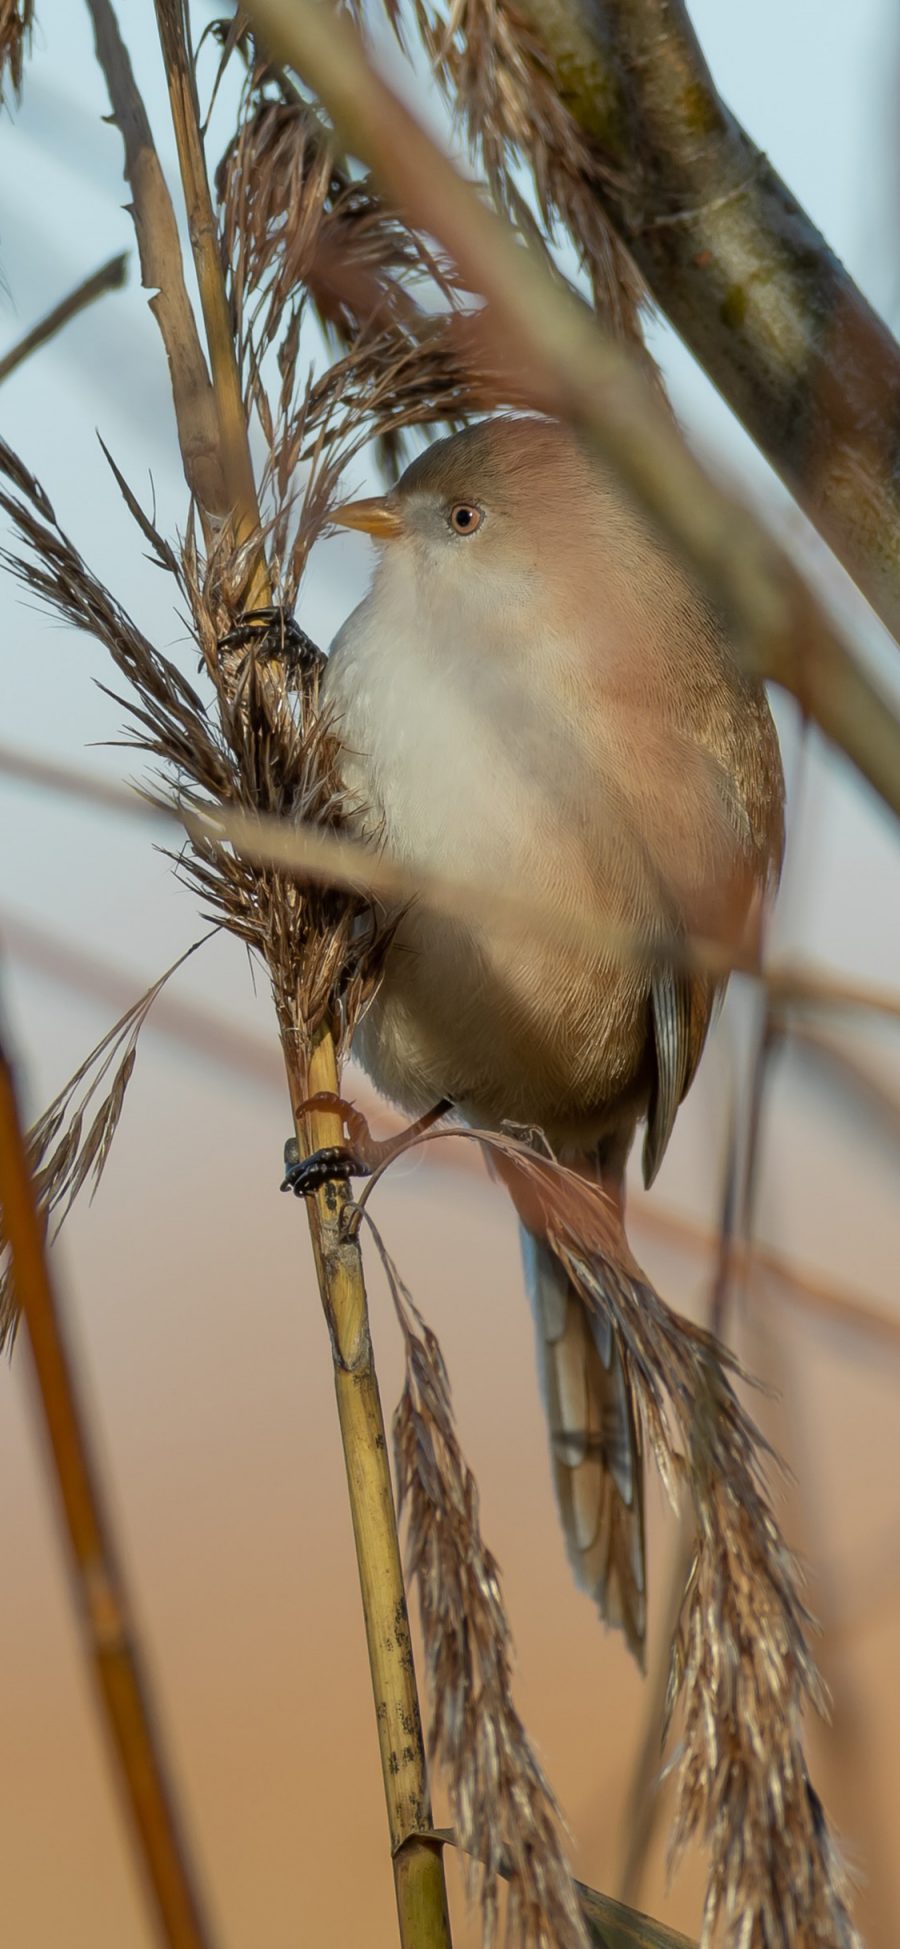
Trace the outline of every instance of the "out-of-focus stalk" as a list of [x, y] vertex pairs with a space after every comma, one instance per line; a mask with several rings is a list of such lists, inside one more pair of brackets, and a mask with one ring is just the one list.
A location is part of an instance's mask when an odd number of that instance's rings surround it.
[[87, 1419], [82, 1406], [46, 1258], [44, 1227], [37, 1211], [9, 1058], [0, 1038], [0, 1206], [5, 1237], [11, 1257], [16, 1300], [24, 1325], [36, 1384], [39, 1407], [65, 1524], [78, 1620], [95, 1679], [107, 1733], [116, 1756], [135, 1845], [154, 1907], [161, 1939], [171, 1949], [211, 1949], [212, 1937], [187, 1851], [158, 1733], [128, 1594], [113, 1545], [111, 1526], [89, 1440]]

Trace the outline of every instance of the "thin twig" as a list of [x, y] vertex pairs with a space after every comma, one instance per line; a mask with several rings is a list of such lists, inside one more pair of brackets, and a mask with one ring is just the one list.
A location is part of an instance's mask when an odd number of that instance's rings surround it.
[[31, 354], [57, 334], [63, 327], [98, 298], [110, 291], [125, 286], [129, 253], [120, 253], [107, 261], [102, 267], [85, 279], [62, 300], [5, 355], [0, 360], [0, 384], [9, 377]]
[[9, 1059], [0, 1038], [0, 1202], [18, 1302], [25, 1325], [42, 1416], [68, 1538], [76, 1609], [125, 1791], [135, 1845], [155, 1907], [162, 1940], [172, 1949], [210, 1949], [212, 1938], [187, 1851], [157, 1729], [130, 1600], [119, 1565], [59, 1309], [47, 1265], [43, 1228], [37, 1212]]
[[543, 55], [564, 79], [565, 103], [576, 129], [611, 153], [615, 166], [590, 189], [632, 255], [665, 313], [836, 554], [895, 634], [900, 630], [900, 572], [896, 542], [900, 493], [900, 349], [764, 154], [760, 153], [717, 93], [683, 0], [515, 0]]

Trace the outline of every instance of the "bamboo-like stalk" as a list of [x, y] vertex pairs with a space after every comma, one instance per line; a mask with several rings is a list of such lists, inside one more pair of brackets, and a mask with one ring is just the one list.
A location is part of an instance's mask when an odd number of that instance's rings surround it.
[[[402, 1949], [449, 1949], [450, 1937], [441, 1848], [423, 1831], [431, 1828], [431, 1812], [395, 1508], [359, 1245], [343, 1235], [340, 1221], [347, 1189], [328, 1183], [306, 1201], [320, 1294], [330, 1333], [339, 1416], [366, 1629], [389, 1828]], [[155, 0], [206, 331], [212, 378], [221, 429], [223, 468], [232, 499], [239, 538], [259, 537], [261, 526], [233, 336], [204, 155], [186, 19], [179, 0]], [[304, 1151], [342, 1142], [340, 1119], [321, 1111], [306, 1114], [301, 1107], [308, 1095], [339, 1089], [335, 1042], [325, 1027], [306, 1061], [295, 1042], [284, 1039], [283, 1050], [298, 1142]], [[261, 541], [250, 572], [245, 602], [252, 607], [272, 599]]]
[[41, 1412], [69, 1544], [71, 1574], [79, 1623], [102, 1704], [106, 1728], [118, 1762], [136, 1848], [153, 1902], [162, 1940], [172, 1949], [210, 1949], [212, 1937], [187, 1853], [158, 1734], [128, 1594], [113, 1545], [111, 1529], [46, 1258], [44, 1231], [37, 1210], [9, 1059], [0, 1036], [0, 1201], [18, 1302], [25, 1325]]
[[[372, 1684], [391, 1839], [401, 1943], [407, 1949], [449, 1949], [450, 1937], [440, 1843], [428, 1836], [432, 1815], [384, 1422], [373, 1353], [359, 1246], [341, 1226], [348, 1195], [346, 1185], [330, 1184], [308, 1201], [314, 1255], [332, 1346], [335, 1385], [364, 1612]], [[300, 1105], [317, 1092], [338, 1092], [339, 1080], [333, 1040], [326, 1033], [318, 1039], [307, 1064], [285, 1051], [298, 1141], [307, 1152], [343, 1141], [341, 1118], [320, 1107], [305, 1113]]]
[[555, 65], [561, 95], [579, 128], [617, 165], [603, 178], [602, 202], [662, 308], [835, 553], [895, 634], [900, 634], [900, 562], [896, 542], [900, 505], [900, 349], [801, 207], [718, 95], [683, 0], [519, 0], [521, 11]]
[[[238, 541], [248, 541], [259, 535], [260, 519], [231, 319], [223, 275], [218, 233], [209, 188], [187, 19], [180, 0], [156, 0], [156, 15], [167, 80], [191, 243], [200, 295], [217, 412], [223, 473], [230, 493]], [[246, 607], [258, 607], [272, 600], [262, 547], [253, 556], [245, 597]]]

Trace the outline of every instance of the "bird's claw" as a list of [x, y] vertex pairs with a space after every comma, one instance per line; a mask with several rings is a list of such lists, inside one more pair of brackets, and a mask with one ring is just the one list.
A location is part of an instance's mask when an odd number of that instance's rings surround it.
[[322, 1148], [301, 1159], [296, 1136], [287, 1140], [284, 1152], [285, 1175], [280, 1188], [301, 1197], [309, 1196], [330, 1181], [346, 1181], [355, 1176], [369, 1177], [379, 1171], [442, 1118], [452, 1106], [448, 1099], [443, 1099], [404, 1131], [383, 1141], [374, 1139], [364, 1116], [349, 1101], [332, 1092], [322, 1090], [297, 1106], [297, 1115], [311, 1110], [326, 1111], [341, 1118], [347, 1132], [348, 1142]]
[[219, 638], [219, 651], [255, 647], [257, 654], [266, 660], [281, 660], [288, 668], [306, 675], [320, 671], [325, 661], [323, 654], [286, 610], [276, 604], [245, 610], [232, 629]]
[[296, 1138], [291, 1138], [285, 1144], [284, 1155], [285, 1173], [280, 1189], [284, 1192], [293, 1192], [296, 1197], [309, 1197], [327, 1183], [336, 1181], [347, 1182], [352, 1176], [369, 1176], [370, 1168], [349, 1145], [324, 1146], [307, 1157], [301, 1157]]

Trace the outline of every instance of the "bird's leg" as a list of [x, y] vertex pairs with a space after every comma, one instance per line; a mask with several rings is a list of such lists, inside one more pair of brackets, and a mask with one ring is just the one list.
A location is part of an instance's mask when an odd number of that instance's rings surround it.
[[263, 660], [283, 662], [288, 670], [303, 675], [310, 675], [321, 671], [325, 661], [323, 653], [302, 630], [292, 615], [276, 604], [245, 610], [236, 625], [219, 639], [219, 651], [238, 650], [253, 647]]
[[300, 1112], [320, 1108], [340, 1113], [348, 1134], [348, 1144], [324, 1147], [301, 1159], [296, 1137], [289, 1138], [284, 1149], [285, 1174], [280, 1188], [301, 1197], [309, 1196], [327, 1182], [335, 1180], [345, 1181], [354, 1176], [369, 1176], [423, 1135], [452, 1108], [450, 1099], [442, 1099], [432, 1108], [396, 1136], [380, 1141], [373, 1137], [365, 1117], [350, 1102], [330, 1092], [320, 1092], [299, 1105]]

